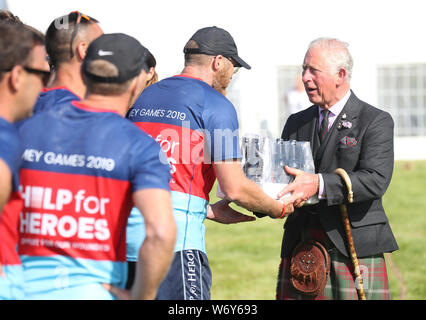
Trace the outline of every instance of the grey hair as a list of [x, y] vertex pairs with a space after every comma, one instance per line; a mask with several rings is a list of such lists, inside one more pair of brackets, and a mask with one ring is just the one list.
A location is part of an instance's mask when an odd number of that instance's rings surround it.
[[349, 44], [335, 38], [329, 38], [323, 37], [313, 40], [310, 44], [308, 50], [314, 47], [318, 47], [320, 48], [329, 50], [328, 63], [331, 69], [337, 73], [341, 68], [345, 69], [346, 73], [346, 80], [349, 84], [352, 74], [353, 63], [353, 59], [348, 49]]

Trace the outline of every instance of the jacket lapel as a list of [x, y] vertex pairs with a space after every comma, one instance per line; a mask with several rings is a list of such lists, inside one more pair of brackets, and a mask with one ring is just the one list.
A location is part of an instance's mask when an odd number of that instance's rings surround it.
[[311, 119], [311, 120], [301, 125], [297, 130], [297, 136], [294, 138], [298, 141], [309, 141], [311, 144], [311, 148], [314, 160], [315, 159], [316, 153], [320, 147], [320, 143], [319, 138], [317, 133], [318, 129], [318, 117], [319, 119], [318, 111], [318, 107], [314, 105], [309, 108], [304, 115], [305, 119]]
[[327, 165], [332, 162], [330, 157], [334, 157], [336, 151], [338, 146], [339, 141], [347, 134], [347, 129], [343, 128], [338, 128], [342, 121], [346, 121], [354, 125], [354, 121], [358, 116], [360, 110], [357, 106], [358, 102], [357, 98], [351, 90], [351, 94], [346, 104], [339, 115], [337, 117], [329, 131], [324, 142], [320, 146], [314, 158], [317, 170], [322, 172], [326, 171]]

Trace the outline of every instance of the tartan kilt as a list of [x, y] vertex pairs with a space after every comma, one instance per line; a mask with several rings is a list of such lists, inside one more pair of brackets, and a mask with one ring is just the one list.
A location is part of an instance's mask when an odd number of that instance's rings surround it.
[[[297, 292], [290, 283], [290, 257], [282, 259], [279, 268], [276, 292], [276, 300], [358, 300], [351, 259], [343, 255], [335, 248], [328, 249], [329, 241], [325, 241], [325, 246], [330, 255], [331, 262], [330, 273], [325, 287], [323, 293], [315, 297], [305, 296]], [[367, 300], [388, 300], [392, 299], [389, 286], [385, 261], [383, 253], [375, 256], [359, 259], [359, 264], [363, 278], [363, 284]], [[320, 230], [310, 230], [310, 233], [316, 235], [316, 239], [324, 244], [324, 242], [317, 238], [327, 237], [324, 231]]]

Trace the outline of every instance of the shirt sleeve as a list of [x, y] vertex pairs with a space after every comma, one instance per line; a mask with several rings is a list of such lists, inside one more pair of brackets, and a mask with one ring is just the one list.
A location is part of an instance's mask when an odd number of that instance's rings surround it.
[[231, 102], [221, 95], [222, 99], [218, 98], [214, 99], [210, 104], [206, 104], [206, 108], [203, 114], [203, 118], [205, 126], [205, 131], [207, 151], [210, 153], [210, 158], [212, 162], [215, 162], [241, 158], [241, 153], [239, 143], [239, 127], [237, 115], [234, 107]]
[[320, 200], [328, 198], [327, 197], [327, 196], [325, 188], [324, 180], [322, 174], [318, 174], [319, 176], [319, 188], [318, 197]]
[[12, 174], [13, 180], [13, 190], [17, 190], [19, 182], [19, 171], [21, 164], [21, 158], [22, 150], [20, 142], [18, 136], [17, 131], [12, 127], [8, 130], [4, 130], [4, 128], [0, 128], [0, 158], [6, 163], [10, 170]]

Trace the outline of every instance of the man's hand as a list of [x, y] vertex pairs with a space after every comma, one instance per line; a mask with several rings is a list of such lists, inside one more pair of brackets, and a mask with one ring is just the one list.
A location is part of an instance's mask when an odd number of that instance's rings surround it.
[[229, 206], [230, 202], [226, 200], [223, 200], [207, 206], [207, 218], [213, 221], [224, 224], [233, 224], [243, 222], [247, 222], [256, 220], [256, 218], [242, 214], [237, 211], [233, 209]]
[[292, 213], [294, 212], [294, 203], [298, 198], [298, 196], [294, 194], [290, 195], [292, 196], [287, 196], [282, 198], [279, 200], [285, 207], [285, 213], [283, 218], [287, 217]]
[[316, 174], [309, 174], [301, 170], [296, 169], [285, 166], [285, 171], [289, 174], [295, 176], [295, 180], [284, 188], [278, 195], [278, 199], [282, 197], [289, 192], [297, 196], [293, 204], [296, 207], [302, 207], [309, 198], [318, 193], [319, 185], [319, 176]]

